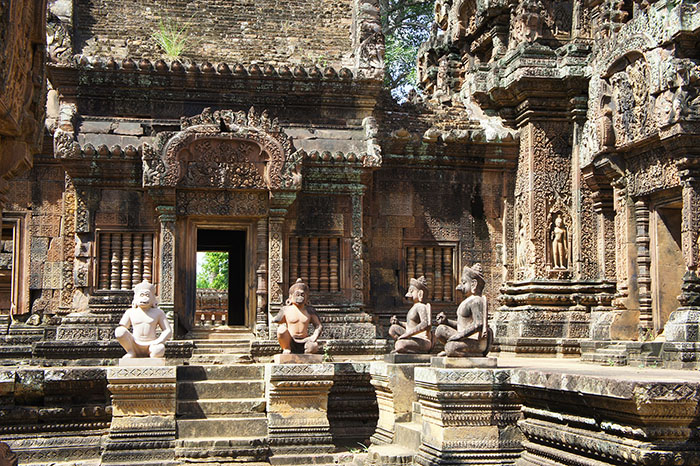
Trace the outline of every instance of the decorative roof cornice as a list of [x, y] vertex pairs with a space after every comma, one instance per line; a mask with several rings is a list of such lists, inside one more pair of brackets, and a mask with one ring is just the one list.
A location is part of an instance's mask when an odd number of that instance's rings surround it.
[[146, 58], [126, 58], [122, 60], [111, 57], [76, 55], [70, 61], [49, 63], [49, 69], [73, 69], [103, 71], [114, 71], [184, 75], [218, 76], [257, 79], [276, 79], [340, 81], [349, 81], [356, 80], [382, 82], [379, 78], [365, 74], [356, 76], [350, 69], [343, 67], [337, 70], [332, 65], [321, 69], [314, 65], [306, 66], [298, 65], [283, 65], [276, 67], [271, 64], [244, 64], [238, 63], [232, 64], [222, 63], [214, 64], [205, 61], [200, 63], [191, 61], [182, 62], [176, 59], [169, 61], [160, 59], [153, 62]]

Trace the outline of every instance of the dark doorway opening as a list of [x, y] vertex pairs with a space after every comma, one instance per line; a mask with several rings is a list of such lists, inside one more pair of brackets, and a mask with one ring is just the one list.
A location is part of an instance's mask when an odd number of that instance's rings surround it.
[[[246, 254], [245, 248], [246, 242], [246, 232], [238, 230], [197, 229], [197, 254], [210, 252], [219, 253], [225, 253], [224, 257], [228, 270], [228, 279], [224, 280], [227, 287], [219, 286], [223, 289], [227, 288], [228, 293], [223, 293], [227, 300], [225, 322], [220, 322], [227, 325], [241, 326], [245, 325], [246, 309], [246, 276], [245, 272]], [[197, 272], [199, 276], [200, 268], [198, 259]], [[195, 325], [199, 324], [195, 318]]]

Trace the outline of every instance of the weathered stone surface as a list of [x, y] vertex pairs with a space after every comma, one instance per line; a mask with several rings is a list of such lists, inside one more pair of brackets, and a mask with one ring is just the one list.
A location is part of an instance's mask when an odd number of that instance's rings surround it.
[[371, 383], [375, 388], [379, 413], [376, 430], [371, 438], [372, 443], [377, 445], [392, 443], [395, 433], [395, 427], [396, 423], [410, 420], [413, 404], [417, 399], [414, 389], [414, 371], [422, 365], [426, 367], [429, 363], [429, 355], [409, 355], [414, 356], [428, 356], [423, 363], [414, 362], [401, 364], [382, 362], [371, 362], [370, 367]]

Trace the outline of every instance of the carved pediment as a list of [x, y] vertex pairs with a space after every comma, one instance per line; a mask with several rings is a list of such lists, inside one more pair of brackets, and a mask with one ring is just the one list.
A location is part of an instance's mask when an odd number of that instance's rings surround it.
[[181, 120], [181, 131], [157, 135], [155, 145], [145, 144], [143, 152], [143, 187], [200, 188], [258, 190], [298, 190], [301, 186], [301, 163], [303, 159], [300, 153], [294, 151], [291, 140], [279, 126], [276, 120], [270, 120], [266, 112], [259, 114], [252, 108], [248, 113], [225, 110], [212, 112], [207, 108], [199, 115]]

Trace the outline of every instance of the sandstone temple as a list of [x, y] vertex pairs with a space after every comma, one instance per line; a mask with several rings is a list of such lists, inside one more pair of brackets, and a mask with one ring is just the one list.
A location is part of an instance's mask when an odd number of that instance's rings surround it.
[[[416, 66], [418, 90], [398, 104], [383, 85], [387, 57], [379, 0], [0, 0], [0, 464], [51, 465], [489, 465], [547, 466], [700, 465], [700, 3], [696, 0], [436, 0], [430, 38], [420, 46]], [[158, 332], [172, 332], [164, 351], [124, 360], [125, 311], [151, 307], [166, 313]], [[224, 252], [228, 262], [228, 287], [198, 287], [199, 256]], [[184, 50], [170, 53], [155, 38], [169, 24], [184, 37]], [[292, 354], [280, 354], [284, 325], [292, 339]], [[134, 295], [146, 289], [145, 306]]]

